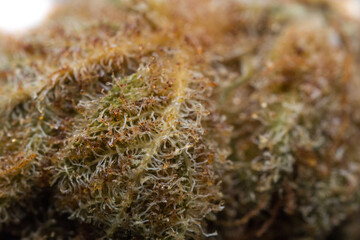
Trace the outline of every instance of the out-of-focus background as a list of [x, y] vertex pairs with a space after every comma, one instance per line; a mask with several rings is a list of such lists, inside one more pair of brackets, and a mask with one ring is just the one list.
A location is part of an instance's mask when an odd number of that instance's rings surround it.
[[[0, 0], [0, 32], [4, 34], [20, 34], [25, 32], [30, 29], [35, 27], [45, 20], [48, 15], [55, 9], [57, 5], [66, 0]], [[360, 19], [360, 0], [335, 0], [340, 2], [342, 7], [350, 17]], [[238, 0], [241, 1], [256, 1], [260, 2], [262, 1], [266, 2], [268, 0]]]
[[39, 24], [46, 19], [46, 17], [50, 14], [57, 4], [61, 4], [59, 0], [4, 0], [0, 0], [0, 32], [7, 34], [18, 34], [37, 26]]

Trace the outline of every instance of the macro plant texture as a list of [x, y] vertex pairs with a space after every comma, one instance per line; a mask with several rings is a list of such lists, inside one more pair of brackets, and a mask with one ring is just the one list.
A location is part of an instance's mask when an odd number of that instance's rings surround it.
[[360, 235], [354, 230], [359, 222], [360, 166], [358, 144], [360, 137], [359, 21], [348, 15], [340, 2], [329, 0], [249, 1], [229, 0], [168, 1], [152, 0], [130, 1], [126, 0], [65, 1], [43, 25], [21, 36], [0, 36], [0, 239], [334, 239], [357, 239]]
[[[231, 142], [232, 152], [230, 158], [234, 163], [234, 169], [225, 181], [225, 190], [228, 204], [223, 213], [226, 219], [223, 223], [225, 235], [237, 239], [236, 235], [248, 235], [249, 240], [256, 237], [292, 238], [312, 236], [318, 239], [340, 223], [350, 214], [358, 210], [359, 177], [359, 153], [357, 145], [359, 134], [359, 120], [357, 115], [358, 97], [353, 91], [358, 88], [358, 46], [355, 42], [358, 36], [355, 24], [344, 22], [339, 27], [339, 17], [328, 1], [321, 4], [300, 5], [296, 3], [286, 3], [245, 7], [235, 14], [240, 17], [234, 19], [241, 26], [236, 33], [244, 45], [234, 48], [231, 53], [240, 53], [216, 62], [215, 76], [220, 83], [219, 104], [234, 129]], [[248, 29], [247, 21], [255, 22], [259, 29]], [[267, 231], [272, 225], [274, 229], [285, 228], [282, 233]], [[254, 19], [246, 19], [251, 15]]]
[[[58, 207], [70, 212], [71, 216], [87, 222], [98, 222], [105, 225], [107, 234], [111, 235], [119, 229], [134, 236], [157, 236], [163, 238], [183, 238], [203, 231], [201, 224], [202, 218], [214, 211], [218, 211], [222, 208], [218, 174], [226, 160], [219, 151], [218, 143], [207, 135], [219, 124], [207, 107], [209, 82], [187, 69], [187, 61], [170, 49], [134, 57], [140, 60], [133, 73], [125, 77], [115, 77], [108, 92], [102, 98], [79, 102], [82, 115], [78, 120], [79, 128], [73, 134], [59, 154], [59, 165], [55, 170], [55, 181], [59, 188]], [[122, 64], [114, 62], [117, 67]]]

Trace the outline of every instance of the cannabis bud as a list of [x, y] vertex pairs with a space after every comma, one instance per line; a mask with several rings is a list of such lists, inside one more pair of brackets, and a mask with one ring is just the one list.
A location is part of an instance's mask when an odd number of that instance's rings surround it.
[[[230, 236], [237, 230], [252, 237], [314, 236], [319, 238], [336, 226], [350, 214], [358, 209], [359, 185], [359, 152], [356, 143], [359, 137], [359, 123], [354, 112], [358, 105], [357, 97], [352, 93], [359, 83], [355, 73], [356, 57], [350, 51], [357, 52], [350, 43], [354, 37], [351, 23], [344, 23], [350, 29], [339, 28], [335, 23], [332, 15], [334, 10], [306, 9], [314, 7], [292, 3], [288, 4], [261, 6], [258, 18], [248, 20], [244, 17], [256, 7], [251, 4], [236, 13], [245, 18], [239, 23], [255, 22], [258, 27], [252, 35], [241, 29], [236, 32], [249, 49], [237, 56], [232, 56], [216, 62], [217, 68], [214, 75], [223, 86], [219, 94], [219, 105], [235, 130], [231, 139], [232, 153], [231, 159], [234, 163], [234, 170], [226, 179], [227, 204], [224, 213], [226, 220], [223, 224], [226, 230], [225, 234]], [[287, 228], [281, 233], [267, 231], [271, 225]], [[235, 50], [244, 46], [236, 46], [232, 52], [242, 52]], [[267, 14], [267, 19], [262, 19], [263, 14]], [[258, 42], [252, 43], [255, 36]]]
[[[359, 213], [360, 154], [357, 144], [360, 139], [359, 84], [359, 23], [345, 15], [338, 2], [331, 0], [247, 1], [228, 0], [168, 1], [148, 0], [126, 1], [91, 1], [65, 2], [44, 25], [22, 36], [0, 36], [0, 197], [0, 238], [11, 237], [29, 239], [205, 239], [325, 239], [335, 228]], [[357, 236], [343, 230], [344, 236]]]
[[[100, 47], [83, 46], [80, 57], [66, 59], [67, 66], [54, 70], [49, 62], [41, 71], [51, 69], [42, 83], [36, 69], [19, 69], [34, 72], [30, 81], [39, 81], [29, 94], [21, 89], [16, 94], [4, 97], [3, 120], [7, 124], [3, 126], [1, 138], [2, 148], [1, 155], [5, 162], [2, 198], [4, 202], [1, 209], [4, 213], [3, 223], [19, 217], [10, 214], [12, 204], [23, 213], [26, 200], [33, 198], [45, 188], [51, 188], [52, 202], [49, 207], [61, 213], [69, 213], [69, 218], [100, 226], [105, 230], [104, 235], [110, 236], [179, 239], [215, 234], [207, 231], [205, 217], [215, 218], [214, 214], [224, 208], [220, 189], [220, 175], [227, 166], [226, 126], [223, 119], [218, 115], [210, 98], [213, 85], [201, 72], [191, 66], [194, 61], [189, 55], [194, 51], [181, 41], [171, 42], [171, 38], [142, 26], [145, 36], [140, 36], [125, 25], [118, 31], [128, 35], [123, 39], [110, 37], [104, 39]], [[94, 25], [94, 32], [102, 30], [103, 25]], [[11, 78], [5, 78], [9, 85], [14, 84]], [[43, 55], [40, 61], [46, 61]], [[24, 207], [18, 208], [17, 203]]]
[[[204, 78], [189, 69], [186, 58], [179, 53], [157, 50], [146, 55], [134, 56], [138, 61], [135, 69], [128, 69], [128, 76], [123, 76], [113, 73], [108, 92], [99, 98], [81, 101], [78, 106], [81, 112], [76, 121], [76, 129], [58, 154], [59, 162], [54, 179], [59, 188], [58, 208], [70, 213], [72, 217], [87, 222], [94, 222], [105, 226], [107, 234], [111, 235], [119, 230], [138, 237], [181, 238], [188, 237], [203, 231], [201, 221], [209, 213], [219, 211], [222, 207], [218, 171], [215, 167], [225, 163], [226, 158], [219, 154], [218, 144], [208, 134], [207, 127], [213, 127], [214, 120], [210, 112], [206, 109], [209, 85]], [[128, 67], [123, 63], [112, 61], [120, 69]]]

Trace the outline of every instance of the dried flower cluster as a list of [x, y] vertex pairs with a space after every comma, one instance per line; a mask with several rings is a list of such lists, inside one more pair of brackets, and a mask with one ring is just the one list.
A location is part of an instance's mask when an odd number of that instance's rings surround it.
[[[293, 224], [304, 226], [299, 229], [287, 227], [290, 236], [299, 235], [306, 236], [310, 233], [319, 236], [344, 220], [348, 214], [358, 209], [359, 180], [359, 151], [357, 145], [359, 138], [359, 123], [354, 111], [357, 107], [358, 102], [351, 92], [358, 80], [355, 74], [355, 57], [347, 51], [352, 47], [342, 40], [343, 29], [338, 29], [320, 15], [313, 16], [309, 14], [299, 20], [290, 18], [284, 23], [276, 23], [276, 36], [268, 36], [275, 33], [258, 33], [266, 41], [256, 45], [246, 53], [236, 57], [236, 63], [240, 65], [238, 71], [226, 62], [218, 63], [218, 69], [226, 69], [224, 88], [220, 95], [220, 105], [235, 130], [232, 139], [232, 155], [235, 171], [228, 181], [228, 206], [224, 213], [228, 219], [225, 225], [229, 228], [254, 224], [260, 226], [253, 234], [259, 237], [263, 236], [272, 222], [278, 222], [277, 218], [288, 219]], [[286, 14], [287, 8], [278, 10], [269, 9], [270, 14]], [[302, 219], [297, 224], [296, 218]], [[271, 29], [271, 25], [264, 28]], [[234, 216], [238, 221], [233, 221]]]
[[[360, 191], [360, 151], [357, 146], [360, 139], [359, 21], [349, 18], [336, 0], [228, 1], [214, 0], [182, 1], [174, 0], [104, 1], [68, 1], [42, 26], [23, 36], [0, 36], [0, 234], [0, 238], [49, 239], [324, 239], [347, 220], [354, 222], [359, 211]], [[359, 235], [344, 228], [337, 233], [355, 240]]]

